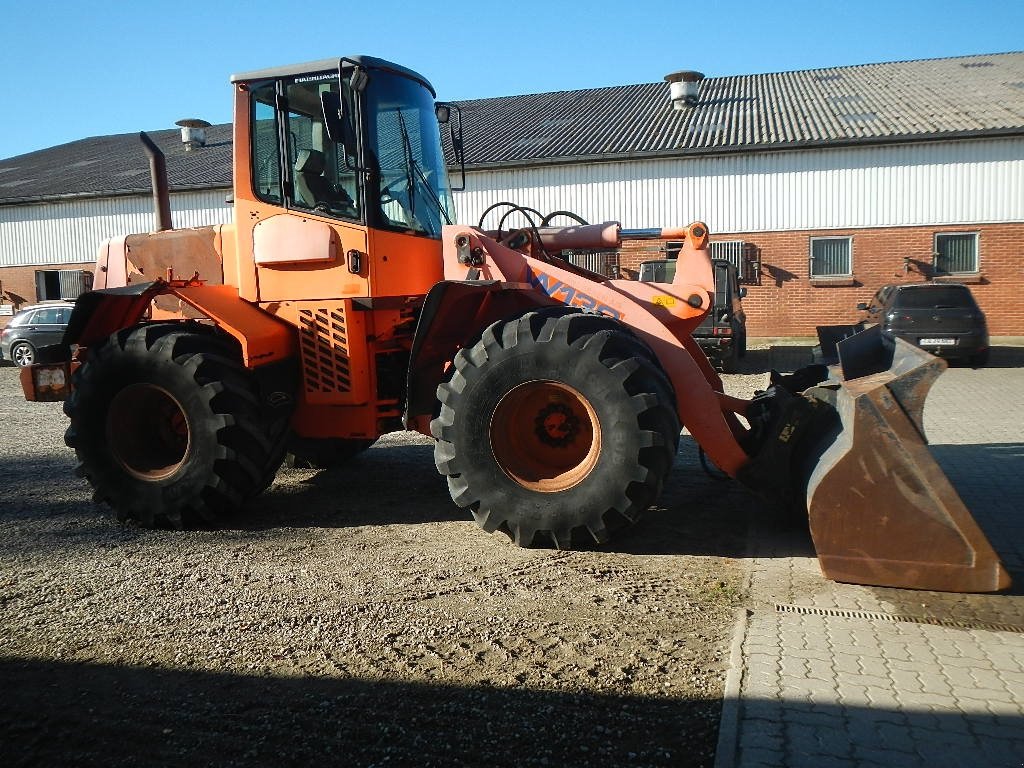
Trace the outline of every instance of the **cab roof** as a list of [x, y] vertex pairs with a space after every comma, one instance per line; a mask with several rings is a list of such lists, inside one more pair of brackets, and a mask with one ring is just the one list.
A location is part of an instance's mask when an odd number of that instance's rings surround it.
[[367, 69], [376, 69], [390, 72], [416, 80], [425, 86], [436, 99], [436, 93], [432, 85], [426, 78], [413, 70], [383, 59], [362, 55], [354, 55], [270, 68], [235, 74], [229, 80], [234, 83], [283, 78], [320, 72], [336, 72], [343, 61], [354, 63]]

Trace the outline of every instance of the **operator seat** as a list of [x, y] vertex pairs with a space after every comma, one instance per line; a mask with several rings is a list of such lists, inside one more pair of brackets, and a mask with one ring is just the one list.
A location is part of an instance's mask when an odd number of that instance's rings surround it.
[[296, 203], [308, 208], [327, 213], [334, 213], [349, 217], [355, 216], [357, 212], [353, 199], [343, 187], [333, 185], [329, 179], [322, 175], [325, 167], [324, 152], [312, 149], [299, 150], [295, 166], [294, 183]]
[[332, 196], [330, 186], [326, 178], [322, 175], [324, 168], [324, 156], [322, 152], [310, 149], [299, 150], [294, 167], [296, 172], [294, 178], [296, 198], [296, 202], [311, 209], [315, 209], [318, 203], [327, 203]]

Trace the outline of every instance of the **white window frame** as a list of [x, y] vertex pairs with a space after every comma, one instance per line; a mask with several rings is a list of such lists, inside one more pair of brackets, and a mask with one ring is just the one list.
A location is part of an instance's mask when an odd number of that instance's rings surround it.
[[[822, 280], [835, 279], [848, 279], [853, 277], [853, 236], [813, 236], [809, 238], [808, 269], [809, 278]], [[847, 242], [847, 256], [848, 268], [845, 273], [838, 273], [816, 274], [814, 271], [814, 243], [826, 240], [841, 240]]]
[[[936, 276], [969, 275], [976, 275], [980, 274], [980, 233], [977, 231], [959, 231], [955, 232], [935, 232], [933, 236], [933, 271]], [[940, 274], [935, 267], [939, 253], [938, 244], [939, 238], [944, 236], [972, 236], [974, 243], [974, 265], [972, 270], [953, 272], [942, 271]]]

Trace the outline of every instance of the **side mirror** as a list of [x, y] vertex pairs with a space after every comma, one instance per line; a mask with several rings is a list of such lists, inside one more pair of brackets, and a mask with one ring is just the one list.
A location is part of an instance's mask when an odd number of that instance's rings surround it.
[[869, 305], [867, 303], [861, 302], [856, 305], [857, 309], [861, 311], [866, 311], [869, 309]]
[[[461, 172], [461, 186], [451, 186], [452, 191], [462, 191], [466, 189], [465, 156], [461, 110], [457, 104], [438, 101], [435, 105], [435, 113], [440, 124], [447, 124], [449, 128], [449, 135], [455, 161], [459, 164]], [[453, 110], [457, 120], [451, 120]]]
[[746, 287], [745, 287], [740, 286], [738, 290], [738, 295], [741, 300], [745, 298], [747, 294], [747, 290]]

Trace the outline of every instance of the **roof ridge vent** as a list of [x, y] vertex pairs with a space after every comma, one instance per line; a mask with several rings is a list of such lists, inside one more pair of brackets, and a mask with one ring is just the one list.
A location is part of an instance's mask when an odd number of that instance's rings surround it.
[[211, 127], [211, 123], [201, 119], [188, 118], [176, 121], [176, 125], [181, 127], [181, 138], [187, 152], [195, 149], [206, 145], [206, 128]]
[[670, 97], [674, 110], [683, 110], [698, 103], [699, 82], [705, 78], [704, 74], [698, 71], [684, 70], [668, 74], [664, 78], [670, 85]]

